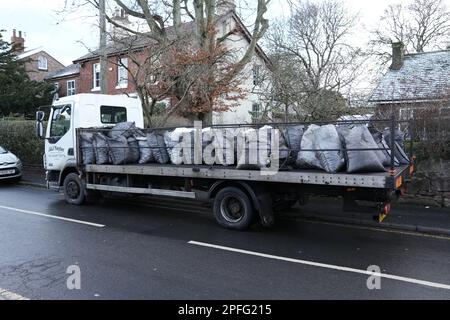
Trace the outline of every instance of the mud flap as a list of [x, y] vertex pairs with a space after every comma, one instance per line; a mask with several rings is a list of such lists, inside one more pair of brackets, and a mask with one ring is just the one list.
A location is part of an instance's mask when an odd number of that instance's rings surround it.
[[381, 223], [386, 218], [389, 213], [391, 209], [391, 207], [390, 203], [386, 203], [382, 208], [381, 213], [376, 216], [375, 217], [377, 221]]
[[261, 223], [264, 227], [269, 227], [273, 225], [274, 223], [274, 217], [272, 207], [272, 198], [270, 194], [271, 193], [262, 193], [264, 194], [259, 194], [257, 198], [259, 203], [259, 212]]
[[344, 212], [367, 213], [372, 214], [373, 220], [381, 223], [386, 218], [390, 211], [391, 207], [390, 202], [378, 203], [374, 206], [370, 205], [361, 205], [356, 202], [355, 198], [348, 196], [344, 196], [343, 207]]

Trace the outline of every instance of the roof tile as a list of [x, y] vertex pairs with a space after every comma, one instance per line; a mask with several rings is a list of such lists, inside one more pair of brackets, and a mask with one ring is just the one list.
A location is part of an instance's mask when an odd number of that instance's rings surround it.
[[441, 99], [450, 95], [450, 49], [444, 51], [440, 51], [405, 55], [405, 59], [403, 65], [400, 70], [395, 70], [389, 69], [373, 92], [369, 101], [374, 102], [400, 101], [409, 100], [422, 100]]

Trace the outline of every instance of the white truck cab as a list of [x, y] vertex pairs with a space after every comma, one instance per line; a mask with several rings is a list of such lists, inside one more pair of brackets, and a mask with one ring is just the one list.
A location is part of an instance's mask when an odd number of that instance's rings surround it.
[[37, 134], [45, 139], [45, 153], [43, 157], [44, 167], [46, 171], [47, 188], [58, 189], [62, 185], [66, 176], [70, 173], [76, 173], [75, 133], [77, 128], [84, 128], [110, 126], [120, 122], [130, 121], [135, 122], [136, 126], [142, 128], [144, 124], [141, 102], [138, 98], [131, 98], [124, 95], [82, 94], [78, 94], [57, 99], [52, 104], [48, 120], [45, 137], [42, 122], [45, 115], [39, 110], [36, 117], [37, 123]]

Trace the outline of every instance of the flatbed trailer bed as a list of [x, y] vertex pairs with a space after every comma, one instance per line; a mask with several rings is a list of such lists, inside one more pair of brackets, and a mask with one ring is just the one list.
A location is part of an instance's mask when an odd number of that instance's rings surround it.
[[[413, 170], [413, 164], [396, 167], [394, 171], [348, 174], [343, 172], [334, 174], [316, 170], [288, 170], [269, 175], [262, 174], [259, 170], [239, 170], [233, 167], [198, 165], [175, 165], [171, 164], [163, 165], [156, 164], [100, 165], [89, 164], [82, 168], [85, 186], [87, 192], [115, 194], [113, 193], [159, 196], [192, 199], [204, 202], [213, 202], [221, 190], [232, 187], [244, 191], [249, 197], [255, 210], [259, 213], [263, 225], [271, 225], [274, 219], [273, 212], [280, 203], [291, 205], [299, 200], [302, 204], [311, 195], [339, 196], [343, 198], [343, 208], [347, 211], [363, 211], [371, 214], [380, 222], [386, 217], [390, 209], [390, 203], [400, 195]], [[372, 206], [361, 206], [355, 200], [371, 201]]]
[[90, 164], [85, 166], [85, 172], [94, 174], [99, 173], [131, 175], [195, 178], [210, 179], [233, 180], [237, 179], [246, 181], [261, 182], [272, 182], [296, 184], [324, 185], [331, 186], [359, 187], [370, 188], [393, 188], [409, 177], [410, 171], [410, 166], [406, 165], [395, 167], [395, 171], [392, 175], [388, 170], [384, 172], [354, 173], [347, 173], [343, 172], [335, 173], [328, 173], [318, 170], [300, 170], [298, 169], [279, 171], [273, 174], [264, 174], [258, 170], [239, 170], [231, 166], [218, 166], [198, 165], [148, 164], [108, 165], [100, 165]]

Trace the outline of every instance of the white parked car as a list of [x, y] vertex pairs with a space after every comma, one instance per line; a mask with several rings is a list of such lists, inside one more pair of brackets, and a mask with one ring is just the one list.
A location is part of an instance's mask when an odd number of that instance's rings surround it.
[[15, 155], [6, 149], [0, 146], [0, 180], [10, 179], [14, 179], [19, 180], [22, 174], [22, 164], [19, 158]]

